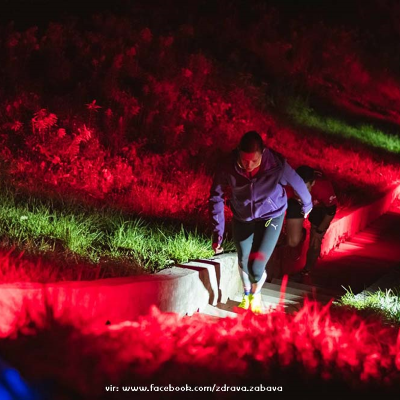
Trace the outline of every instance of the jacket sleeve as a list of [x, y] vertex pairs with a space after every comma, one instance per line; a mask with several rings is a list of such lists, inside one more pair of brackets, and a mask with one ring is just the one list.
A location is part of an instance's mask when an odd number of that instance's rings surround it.
[[306, 185], [303, 180], [289, 164], [285, 159], [283, 167], [283, 172], [282, 177], [280, 183], [283, 185], [288, 185], [292, 186], [300, 198], [302, 203], [302, 211], [306, 217], [312, 209], [313, 205], [311, 195]]
[[222, 171], [220, 171], [215, 174], [211, 188], [210, 192], [209, 201], [209, 210], [211, 222], [213, 230], [213, 243], [221, 244], [223, 240], [224, 231], [225, 227], [225, 216], [224, 212], [225, 198], [225, 191], [227, 184], [226, 174]]

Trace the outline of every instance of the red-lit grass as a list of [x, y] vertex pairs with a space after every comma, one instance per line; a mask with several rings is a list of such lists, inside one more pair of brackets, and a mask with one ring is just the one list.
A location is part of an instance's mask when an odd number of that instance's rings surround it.
[[[107, 18], [96, 17], [98, 26], [104, 27], [104, 32], [79, 32], [78, 27], [53, 23], [42, 38], [35, 29], [20, 34], [9, 28], [2, 63], [10, 89], [1, 99], [2, 156], [11, 166], [12, 178], [37, 191], [42, 183], [60, 193], [83, 194], [151, 216], [177, 216], [183, 219], [193, 214], [205, 217], [204, 206], [211, 176], [193, 167], [192, 157], [207, 164], [216, 148], [234, 148], [240, 134], [251, 128], [269, 134], [268, 144], [284, 154], [293, 166], [306, 163], [323, 169], [334, 182], [341, 206], [354, 205], [375, 197], [398, 178], [398, 166], [381, 161], [367, 150], [362, 151], [309, 136], [297, 136], [294, 130], [275, 126], [272, 117], [259, 113], [249, 98], [252, 89], [235, 98], [210, 72], [220, 66], [203, 56], [184, 55], [184, 62], [178, 62], [181, 47], [173, 47], [180, 40], [189, 47], [193, 36], [201, 33], [201, 26], [182, 26], [175, 37], [156, 35], [148, 28], [134, 32], [128, 21], [111, 16]], [[396, 329], [383, 326], [378, 322], [364, 321], [352, 314], [331, 314], [309, 304], [299, 314], [290, 316], [275, 312], [267, 316], [244, 315], [235, 320], [218, 321], [203, 317], [188, 319], [157, 313], [140, 321], [83, 333], [54, 324], [35, 335], [35, 329], [17, 340], [3, 340], [0, 345], [3, 354], [29, 378], [55, 378], [59, 394], [72, 398], [101, 398], [105, 384], [214, 382], [282, 384], [300, 393], [340, 390], [369, 391], [390, 386], [392, 393], [399, 392], [399, 348]], [[219, 30], [231, 40], [234, 32], [242, 40], [238, 47], [250, 49], [284, 80], [294, 76], [301, 90], [313, 90], [349, 111], [398, 123], [398, 82], [382, 73], [376, 84], [359, 58], [351, 34], [343, 29], [330, 30], [320, 22], [305, 34], [302, 19], [295, 28], [283, 27], [291, 38], [279, 38], [276, 22], [279, 16], [272, 12], [259, 12], [259, 24], [243, 24], [245, 29], [236, 29], [234, 17], [224, 19], [225, 29]], [[33, 133], [30, 129], [33, 115], [50, 103], [53, 108]], [[58, 127], [52, 130], [52, 113], [59, 114], [61, 109], [63, 114]], [[254, 99], [264, 107], [263, 94], [254, 89]], [[21, 261], [18, 274], [29, 274], [29, 267]], [[43, 95], [41, 83], [58, 95]], [[217, 18], [213, 21], [207, 16], [209, 26], [222, 26]], [[235, 65], [245, 64], [246, 59], [239, 56]], [[104, 109], [88, 108], [91, 104], [99, 104]], [[185, 159], [175, 159], [182, 152], [189, 156]], [[36, 69], [37, 78], [25, 76]], [[36, 131], [41, 141], [30, 140]], [[76, 50], [73, 57], [67, 56], [71, 48]], [[88, 104], [87, 114], [82, 112], [83, 104]], [[252, 78], [243, 73], [244, 78], [251, 84]], [[84, 124], [94, 133], [89, 137]], [[141, 147], [147, 136], [148, 146]], [[8, 261], [11, 270], [18, 268]]]
[[[215, 39], [221, 49], [229, 38], [248, 48], [251, 55], [235, 50], [225, 56], [233, 62], [226, 65], [219, 60], [212, 43], [208, 52], [190, 52], [214, 24], [212, 18], [218, 19], [218, 12], [226, 11], [219, 2], [210, 20], [194, 19], [195, 26], [181, 25], [167, 34], [157, 33], [160, 27], [146, 26], [138, 20], [134, 27], [128, 18], [106, 15], [97, 15], [87, 22], [92, 28], [90, 35], [73, 22], [52, 24], [42, 33], [34, 28], [18, 33], [11, 28], [6, 40], [8, 52], [4, 56], [4, 74], [23, 88], [17, 91], [7, 90], [0, 97], [2, 107], [0, 111], [2, 156], [10, 167], [12, 179], [23, 183], [33, 190], [41, 185], [48, 185], [58, 192], [82, 193], [111, 204], [125, 205], [131, 210], [148, 216], [205, 219], [204, 205], [210, 182], [211, 168], [217, 165], [218, 151], [226, 152], [235, 147], [239, 138], [246, 130], [255, 129], [268, 138], [267, 143], [285, 155], [294, 166], [307, 162], [327, 172], [337, 185], [340, 204], [349, 205], [374, 197], [391, 184], [398, 174], [398, 165], [383, 162], [368, 149], [350, 149], [348, 144], [337, 145], [322, 139], [314, 139], [311, 131], [299, 137], [283, 125], [277, 126], [274, 113], [282, 110], [277, 102], [275, 110], [268, 101], [268, 96], [276, 96], [273, 87], [274, 77], [258, 75], [250, 67], [255, 59], [266, 64], [267, 70], [285, 80], [278, 89], [280, 96], [288, 96], [287, 86], [295, 86], [301, 95], [324, 85], [318, 79], [342, 84], [339, 96], [345, 99], [350, 91], [354, 97], [362, 95], [378, 109], [387, 109], [388, 98], [393, 105], [399, 93], [395, 79], [382, 72], [381, 79], [373, 79], [361, 56], [363, 49], [351, 38], [354, 33], [315, 23], [305, 31], [301, 20], [290, 21], [286, 35], [279, 40], [279, 26], [286, 22], [272, 10], [265, 11], [261, 4], [255, 5], [253, 11], [261, 7], [262, 12], [253, 15], [254, 22], [243, 31], [234, 16], [234, 7], [224, 20], [228, 28]], [[75, 78], [92, 70], [91, 78], [79, 83]], [[43, 80], [50, 89], [45, 92], [37, 82]], [[265, 86], [256, 85], [254, 80], [266, 78]], [[26, 74], [26, 64], [33, 68], [32, 76]], [[372, 97], [377, 85], [382, 95]], [[318, 60], [317, 67], [311, 69], [312, 60]], [[324, 96], [331, 99], [330, 91], [325, 89]], [[173, 16], [176, 10], [163, 10]], [[323, 53], [312, 50], [326, 48]], [[162, 6], [156, 6], [157, 12], [161, 12]], [[343, 68], [343, 59], [349, 68]]]
[[[293, 94], [305, 97], [317, 92], [331, 103], [337, 97], [345, 101], [360, 97], [358, 106], [366, 110], [373, 108], [393, 122], [390, 112], [383, 113], [389, 106], [398, 104], [399, 86], [395, 78], [387, 71], [373, 73], [363, 59], [363, 45], [354, 40], [353, 32], [316, 23], [306, 29], [301, 18], [288, 24], [273, 10], [260, 4], [250, 8], [254, 23], [242, 25], [233, 5], [223, 22], [226, 26], [210, 43], [209, 34], [221, 23], [219, 13], [227, 11], [220, 1], [212, 15], [169, 28], [167, 33], [161, 25], [147, 26], [147, 21], [160, 22], [154, 17], [134, 19], [107, 14], [94, 16], [85, 21], [85, 30], [75, 21], [52, 23], [41, 31], [34, 28], [18, 33], [11, 25], [4, 39], [5, 49], [2, 60], [4, 80], [9, 85], [0, 91], [0, 135], [1, 173], [8, 175], [13, 184], [43, 196], [44, 189], [65, 196], [95, 199], [103, 206], [121, 207], [145, 217], [172, 219], [208, 228], [207, 199], [213, 170], [219, 167], [220, 156], [235, 147], [241, 135], [249, 129], [258, 130], [270, 146], [284, 155], [293, 167], [306, 163], [323, 170], [334, 183], [339, 201], [340, 215], [347, 207], [359, 205], [374, 199], [398, 180], [399, 169], [397, 161], [387, 161], [367, 147], [353, 147], [345, 142], [338, 144], [304, 129], [299, 136], [296, 127], [289, 128], [286, 121], [277, 123], [276, 115], [284, 111], [281, 106]], [[153, 10], [154, 15], [174, 15], [176, 9], [166, 10], [160, 5]]]
[[154, 308], [148, 316], [141, 317], [136, 321], [101, 327], [87, 327], [81, 330], [72, 326], [62, 326], [50, 318], [44, 328], [36, 328], [34, 323], [21, 330], [20, 334], [0, 341], [0, 349], [4, 357], [29, 380], [53, 382], [56, 393], [68, 388], [68, 392], [88, 398], [106, 398], [105, 386], [160, 384], [165, 385], [219, 385], [226, 384], [234, 386], [253, 385], [267, 385], [282, 386], [285, 392], [303, 390], [312, 393], [332, 392], [339, 393], [365, 393], [376, 390], [385, 393], [397, 393], [400, 389], [400, 342], [398, 328], [387, 326], [377, 319], [365, 320], [348, 310], [323, 307], [317, 303], [306, 301], [304, 307], [292, 316], [279, 309], [265, 315], [257, 316], [250, 313], [238, 315], [235, 319], [218, 319], [202, 315], [195, 315], [189, 318], [161, 312]]
[[[65, 166], [54, 171], [48, 170], [44, 176], [35, 160], [24, 163], [23, 159], [16, 160], [14, 178], [17, 182], [23, 177], [26, 181], [18, 183], [34, 193], [40, 193], [40, 185], [48, 190], [83, 197], [85, 194], [109, 204], [151, 217], [186, 219], [194, 219], [199, 223], [205, 225], [207, 221], [207, 200], [211, 179], [211, 172], [206, 170], [204, 165], [208, 159], [213, 162], [214, 167], [218, 169], [218, 161], [213, 160], [210, 154], [207, 159], [202, 159], [200, 155], [192, 156], [184, 150], [171, 153], [167, 152], [161, 155], [149, 153], [136, 152], [135, 146], [131, 144], [130, 149], [135, 152], [135, 157], [130, 160], [123, 159], [124, 167], [107, 168], [109, 184], [96, 166], [87, 161], [86, 165], [92, 165], [86, 172], [76, 170], [73, 175], [64, 173], [76, 167], [66, 162]], [[384, 162], [367, 150], [352, 148], [346, 145], [332, 144], [320, 137], [313, 136], [312, 131], [298, 136], [294, 129], [287, 126], [272, 125], [270, 134], [266, 140], [268, 146], [282, 153], [294, 168], [302, 164], [308, 164], [325, 172], [336, 188], [340, 208], [359, 205], [375, 199], [399, 180], [399, 166], [389, 162]], [[254, 120], [261, 123], [263, 116], [254, 111]], [[106, 158], [107, 151], [99, 147], [98, 152]], [[227, 145], [225, 151], [234, 148], [234, 141]], [[193, 160], [201, 165], [200, 169], [192, 166]], [[118, 189], [122, 176], [126, 183]], [[115, 161], [111, 158], [110, 163], [114, 165]], [[125, 165], [131, 165], [127, 170]]]
[[93, 280], [107, 275], [107, 269], [105, 266], [101, 271], [100, 267], [83, 263], [74, 262], [70, 259], [69, 263], [65, 258], [61, 259], [56, 257], [52, 259], [48, 257], [44, 258], [40, 257], [23, 255], [25, 253], [12, 249], [8, 251], [0, 250], [0, 282], [3, 284], [18, 282], [34, 282], [45, 283], [61, 281], [82, 280]]

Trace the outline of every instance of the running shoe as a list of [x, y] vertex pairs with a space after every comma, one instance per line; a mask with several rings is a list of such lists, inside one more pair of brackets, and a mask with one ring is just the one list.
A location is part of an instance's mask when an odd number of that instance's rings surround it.
[[256, 293], [258, 294], [251, 294], [249, 295], [250, 299], [250, 308], [252, 312], [258, 314], [262, 314], [263, 311], [262, 306], [262, 302], [261, 293]]
[[248, 295], [244, 294], [241, 302], [238, 306], [238, 307], [243, 309], [248, 310], [250, 306], [250, 295]]
[[305, 277], [303, 276], [309, 276], [310, 272], [311, 271], [305, 268], [300, 272], [301, 276]]

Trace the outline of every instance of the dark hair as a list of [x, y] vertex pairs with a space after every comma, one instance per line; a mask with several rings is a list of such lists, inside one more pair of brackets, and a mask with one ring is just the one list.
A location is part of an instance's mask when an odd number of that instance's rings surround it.
[[260, 135], [255, 131], [249, 131], [243, 135], [240, 141], [238, 148], [239, 151], [242, 151], [246, 153], [250, 153], [258, 151], [262, 152], [264, 148], [264, 144], [262, 139]]
[[299, 166], [296, 170], [297, 174], [303, 179], [305, 183], [312, 182], [315, 180], [315, 170], [309, 166], [305, 165], [301, 165], [303, 166]]

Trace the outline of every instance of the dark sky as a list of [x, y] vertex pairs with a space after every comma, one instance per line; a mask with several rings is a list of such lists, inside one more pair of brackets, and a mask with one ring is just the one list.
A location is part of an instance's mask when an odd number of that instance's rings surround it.
[[97, 12], [109, 10], [113, 12], [117, 11], [123, 8], [131, 0], [96, 0], [98, 1], [90, 0], [3, 0], [2, 5], [2, 9], [0, 15], [0, 21], [3, 26], [10, 21], [14, 21], [16, 28], [23, 29], [33, 25], [41, 25], [45, 24], [49, 21], [56, 21], [68, 15], [88, 16]]
[[[2, 22], [13, 20], [17, 23], [38, 23], [60, 17], [67, 14], [71, 14], [83, 16], [106, 10], [115, 11], [122, 11], [127, 5], [132, 4], [145, 3], [148, 8], [153, 4], [158, 5], [168, 2], [168, 7], [182, 7], [183, 4], [190, 2], [197, 2], [207, 4], [207, 8], [212, 8], [216, 0], [99, 0], [3, 0], [0, 18]], [[309, 15], [319, 15], [326, 19], [337, 19], [352, 20], [355, 11], [359, 6], [367, 3], [366, 1], [354, 0], [341, 1], [325, 0], [227, 0], [227, 5], [236, 2], [245, 6], [251, 8], [254, 3], [263, 3], [277, 7], [283, 12], [293, 16], [299, 13], [305, 13]]]
[[[248, 14], [250, 21], [254, 16], [252, 12], [257, 12], [256, 4], [263, 4], [277, 8], [281, 17], [290, 19], [302, 16], [305, 24], [311, 24], [316, 21], [322, 21], [328, 24], [342, 25], [348, 28], [360, 26], [365, 32], [377, 32], [381, 42], [390, 42], [392, 33], [390, 29], [396, 24], [396, 15], [400, 16], [400, 2], [395, 0], [3, 0], [0, 15], [0, 24], [4, 25], [13, 20], [15, 28], [21, 31], [35, 25], [43, 29], [49, 21], [58, 21], [70, 14], [85, 18], [97, 13], [109, 11], [114, 14], [124, 14], [131, 5], [139, 5], [150, 12], [153, 6], [158, 9], [162, 6], [168, 9], [174, 8], [181, 13], [181, 17], [186, 23], [190, 23], [185, 12], [199, 13], [204, 12], [208, 15], [212, 14], [215, 8], [223, 18], [223, 13], [229, 12], [231, 3], [236, 4], [243, 14]], [[394, 40], [397, 41], [397, 31]], [[227, 6], [223, 7], [225, 1]]]

